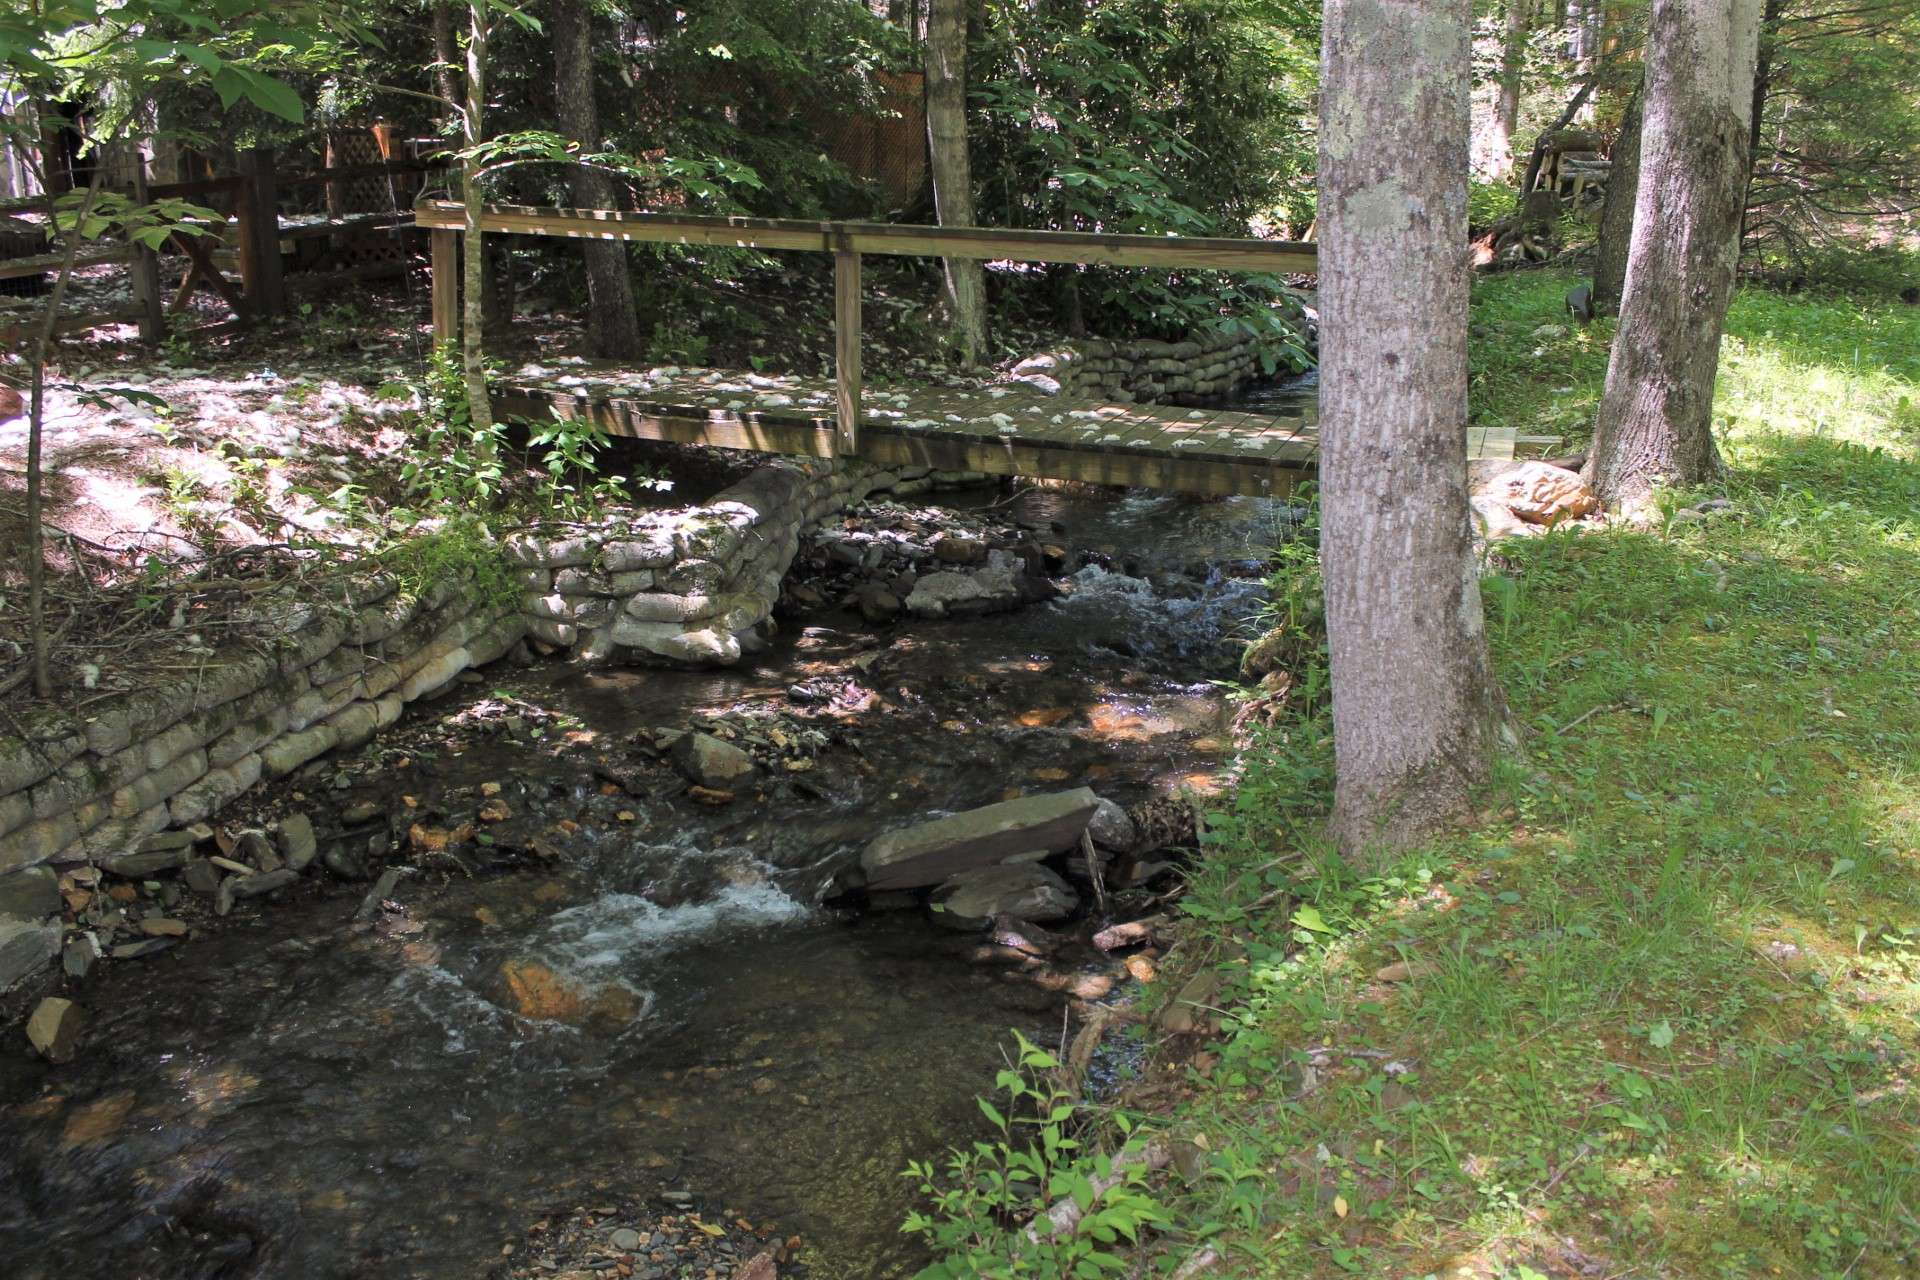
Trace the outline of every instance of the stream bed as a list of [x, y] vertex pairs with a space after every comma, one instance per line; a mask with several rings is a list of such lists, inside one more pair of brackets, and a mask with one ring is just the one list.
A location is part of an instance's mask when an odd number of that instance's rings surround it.
[[[1124, 804], [1211, 781], [1228, 753], [1223, 678], [1258, 601], [1257, 556], [1287, 532], [1288, 508], [1277, 502], [1033, 491], [1001, 509], [1076, 551], [1064, 598], [1004, 615], [869, 628], [857, 616], [810, 620], [740, 669], [708, 673], [501, 666], [408, 715], [414, 743], [502, 698], [552, 714], [552, 734], [477, 736], [443, 752], [388, 753], [354, 785], [401, 804], [405, 793], [508, 782], [511, 798], [578, 817], [585, 855], [495, 875], [422, 874], [403, 881], [375, 923], [354, 922], [363, 887], [239, 911], [185, 946], [89, 979], [90, 1034], [79, 1061], [54, 1069], [12, 1048], [0, 1057], [0, 1267], [11, 1280], [59, 1276], [506, 1277], [538, 1256], [526, 1233], [541, 1216], [604, 1204], [609, 1226], [661, 1198], [800, 1238], [790, 1273], [823, 1277], [907, 1275], [925, 1260], [897, 1226], [914, 1199], [904, 1165], [978, 1136], [977, 1108], [1017, 1029], [1045, 1045], [1059, 1042], [1069, 994], [967, 961], [968, 940], [915, 911], [866, 912], [822, 906], [836, 867], [880, 830], [1027, 792], [1087, 785]], [[822, 678], [859, 680], [866, 694], [807, 772], [734, 804], [707, 808], [672, 792], [616, 798], [561, 761], [695, 718], [788, 706], [791, 688]], [[571, 1016], [535, 1017], [501, 993], [547, 973], [594, 1002]], [[1087, 974], [1113, 965], [1084, 947]]]

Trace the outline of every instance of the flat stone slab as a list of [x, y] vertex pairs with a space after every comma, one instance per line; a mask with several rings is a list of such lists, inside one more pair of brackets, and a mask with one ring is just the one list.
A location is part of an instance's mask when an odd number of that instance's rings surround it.
[[1021, 854], [1061, 852], [1077, 844], [1097, 810], [1099, 799], [1092, 790], [1084, 787], [1069, 791], [1022, 797], [963, 812], [878, 836], [864, 849], [861, 860], [870, 892], [934, 886], [967, 869], [991, 865]]
[[1059, 875], [1037, 862], [1018, 865], [999, 865], [976, 868], [958, 874], [937, 887], [932, 896], [936, 921], [953, 929], [970, 930], [987, 928], [997, 915], [1010, 915], [1025, 921], [1055, 921], [1070, 915], [1078, 905], [1077, 895]]

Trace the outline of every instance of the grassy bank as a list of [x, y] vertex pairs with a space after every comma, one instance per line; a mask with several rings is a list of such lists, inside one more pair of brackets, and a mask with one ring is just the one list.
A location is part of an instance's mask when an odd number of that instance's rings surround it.
[[[1920, 618], [1920, 310], [1745, 293], [1733, 308], [1719, 398], [1732, 511], [1650, 533], [1558, 534], [1509, 545], [1510, 570], [1487, 583], [1489, 622], [1501, 684], [1528, 733], [1524, 752], [1503, 762], [1479, 823], [1377, 877], [1357, 877], [1317, 841], [1331, 765], [1324, 725], [1315, 719], [1270, 734], [1246, 759], [1246, 781], [1191, 885], [1188, 936], [1153, 989], [1163, 1001], [1188, 972], [1222, 970], [1218, 1034], [1186, 1058], [1140, 1118], [1197, 1142], [1200, 1154], [1156, 1194], [1177, 1243], [1158, 1263], [1160, 1275], [1210, 1241], [1223, 1258], [1209, 1276], [1896, 1277], [1920, 1272], [1920, 1085]], [[1557, 309], [1569, 279], [1535, 274], [1486, 281], [1476, 300], [1475, 416], [1581, 439], [1604, 373], [1605, 331], [1568, 329]]]
[[[1745, 293], [1733, 309], [1716, 409], [1731, 467], [1731, 513], [1655, 533], [1551, 536], [1511, 546], [1512, 571], [1488, 582], [1489, 621], [1501, 683], [1530, 735], [1523, 755], [1504, 762], [1482, 826], [1424, 852], [1384, 879], [1356, 879], [1314, 842], [1314, 819], [1325, 797], [1326, 741], [1316, 724], [1252, 754], [1238, 814], [1194, 886], [1198, 929], [1248, 946], [1232, 974], [1222, 1040], [1171, 1127], [1205, 1132], [1216, 1154], [1172, 1209], [1190, 1227], [1217, 1222], [1229, 1241], [1227, 1273], [1427, 1275], [1900, 1276], [1920, 1266], [1920, 1103], [1913, 1081], [1920, 1000], [1920, 411], [1920, 310]], [[1562, 328], [1552, 308], [1570, 281], [1532, 275], [1489, 281], [1478, 297], [1477, 415], [1581, 437], [1604, 375], [1605, 331]], [[1277, 855], [1308, 913], [1248, 914], [1274, 887]], [[1303, 1064], [1302, 1046], [1333, 1046], [1319, 1070]]]

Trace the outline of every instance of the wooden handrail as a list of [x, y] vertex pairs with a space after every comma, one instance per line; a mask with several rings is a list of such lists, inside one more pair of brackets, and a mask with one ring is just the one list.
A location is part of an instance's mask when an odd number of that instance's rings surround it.
[[237, 191], [246, 183], [242, 176], [228, 176], [149, 185], [148, 196], [153, 200]]
[[[0, 259], [0, 279], [10, 279], [44, 274], [57, 271], [62, 267], [66, 259], [64, 252], [25, 257]], [[76, 269], [101, 265], [125, 263], [131, 259], [132, 251], [125, 244], [94, 249], [82, 249], [75, 257], [72, 265]]]
[[[480, 222], [483, 232], [809, 251], [829, 253], [849, 248], [856, 253], [1204, 270], [1309, 274], [1317, 270], [1317, 249], [1312, 243], [1205, 237], [1161, 237], [1144, 235], [708, 216], [500, 205], [486, 205]], [[456, 231], [465, 227], [464, 207], [452, 201], [423, 201], [416, 205], [416, 222], [420, 227]]]
[[334, 166], [292, 174], [276, 174], [276, 182], [283, 187], [366, 177], [430, 172], [445, 168], [448, 161], [441, 156], [424, 158]]

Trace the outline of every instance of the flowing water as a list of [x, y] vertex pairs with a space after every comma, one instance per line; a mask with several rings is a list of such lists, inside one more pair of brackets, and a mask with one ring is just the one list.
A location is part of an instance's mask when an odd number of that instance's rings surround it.
[[[1223, 703], [1208, 679], [1231, 671], [1229, 636], [1256, 606], [1252, 560], [1288, 528], [1280, 503], [1034, 492], [1012, 510], [1098, 560], [1077, 572], [1068, 598], [1005, 616], [898, 626], [873, 677], [875, 710], [852, 717], [848, 750], [823, 755], [811, 785], [707, 810], [664, 796], [597, 835], [590, 855], [549, 871], [406, 881], [377, 928], [352, 927], [358, 892], [240, 912], [206, 936], [146, 962], [114, 964], [88, 981], [92, 1026], [80, 1061], [51, 1069], [13, 1050], [0, 1057], [0, 1271], [12, 1280], [60, 1276], [505, 1276], [502, 1252], [543, 1212], [674, 1189], [802, 1236], [808, 1275], [901, 1275], [921, 1261], [897, 1225], [913, 1198], [900, 1169], [977, 1135], [978, 1110], [1015, 1027], [1045, 1044], [1060, 1038], [1064, 997], [965, 961], [966, 942], [914, 913], [856, 914], [818, 906], [833, 868], [877, 830], [1008, 794], [1087, 784], [1125, 803], [1209, 775], [1224, 754]], [[789, 687], [872, 653], [876, 639], [848, 620], [799, 632], [749, 666], [719, 674], [544, 668], [501, 674], [412, 715], [437, 721], [504, 680], [522, 701], [569, 713], [582, 740], [610, 742], [706, 713], [783, 704]], [[595, 997], [594, 1011], [564, 1021], [524, 1016], [500, 996], [503, 966], [529, 961]], [[543, 777], [558, 766], [508, 739], [493, 739], [437, 763], [439, 786]], [[559, 771], [542, 803], [589, 809], [598, 797]]]

